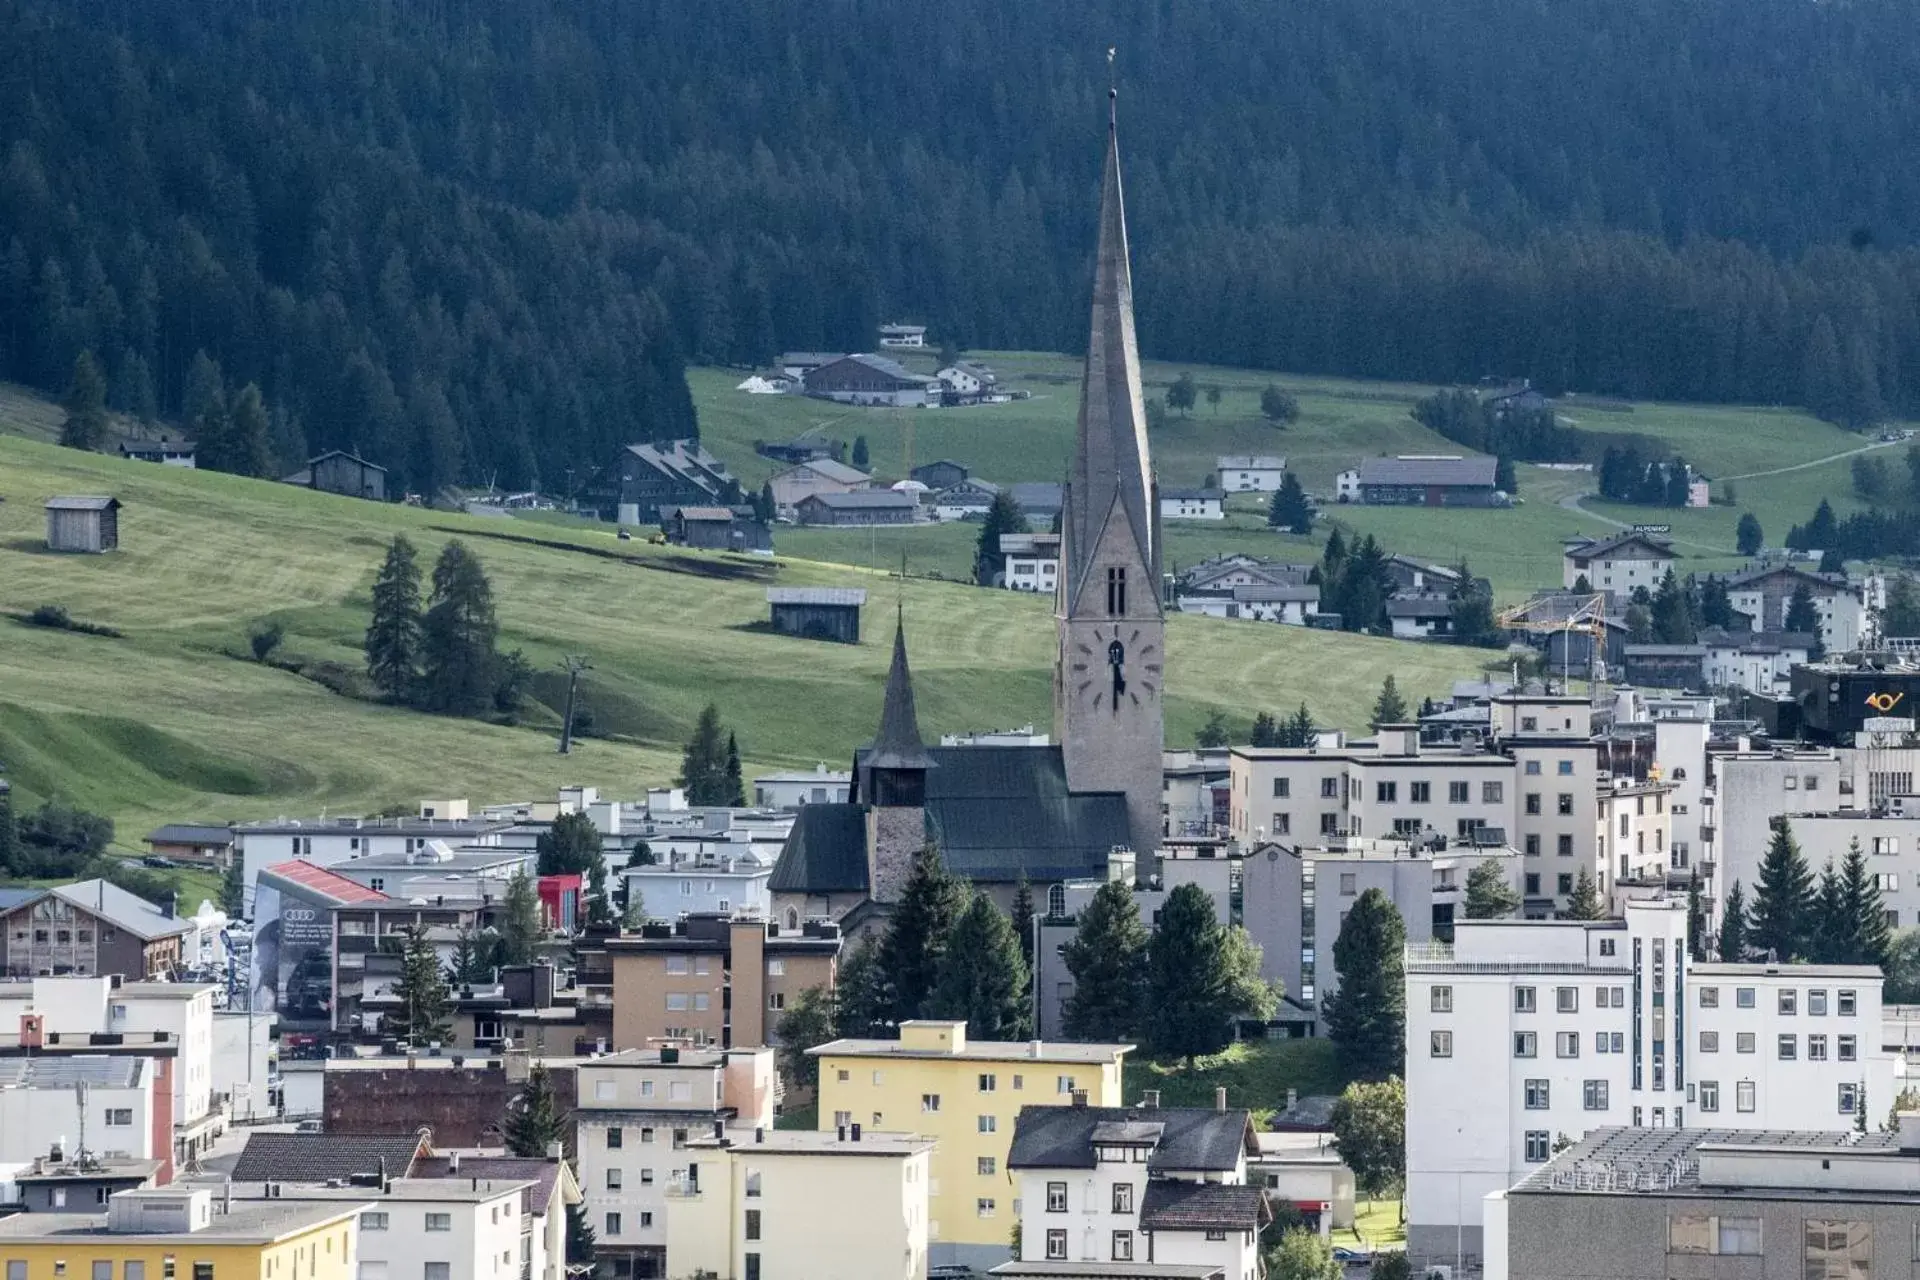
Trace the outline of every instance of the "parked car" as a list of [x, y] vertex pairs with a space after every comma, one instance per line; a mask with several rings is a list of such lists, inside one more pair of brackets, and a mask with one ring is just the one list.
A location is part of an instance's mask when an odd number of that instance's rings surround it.
[[175, 867], [176, 863], [172, 860], [163, 856], [149, 855], [141, 859], [143, 865], [150, 868], [163, 869], [169, 869]]
[[1374, 1260], [1373, 1252], [1368, 1249], [1343, 1246], [1335, 1246], [1332, 1250], [1332, 1258], [1344, 1266], [1371, 1266]]

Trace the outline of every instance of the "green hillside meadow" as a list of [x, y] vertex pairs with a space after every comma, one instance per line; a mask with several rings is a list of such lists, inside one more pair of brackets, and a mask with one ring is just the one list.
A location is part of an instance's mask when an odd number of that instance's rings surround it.
[[[41, 629], [0, 617], [0, 760], [28, 803], [54, 795], [113, 816], [124, 847], [160, 820], [257, 818], [285, 814], [368, 812], [442, 795], [489, 801], [534, 797], [572, 780], [629, 795], [676, 772], [679, 745], [708, 699], [737, 727], [749, 770], [845, 762], [877, 720], [894, 602], [904, 607], [926, 733], [1048, 722], [1052, 625], [1048, 600], [804, 561], [722, 557], [615, 540], [609, 532], [528, 521], [486, 520], [345, 499], [265, 482], [79, 454], [15, 434], [0, 437], [0, 610], [20, 613], [47, 602], [125, 633], [118, 639]], [[542, 672], [541, 698], [558, 703], [560, 657], [583, 652], [594, 663], [584, 693], [598, 733], [567, 760], [554, 754], [554, 714], [540, 706], [529, 728], [439, 719], [340, 696], [312, 680], [243, 658], [249, 628], [270, 617], [287, 627], [284, 656], [356, 670], [371, 578], [389, 537], [405, 531], [430, 558], [450, 535], [467, 538], [494, 581], [506, 648], [520, 647]], [[1357, 728], [1388, 671], [1408, 693], [1440, 692], [1494, 655], [1280, 627], [1176, 617], [1170, 630], [1169, 742], [1184, 743], [1215, 707], [1236, 721], [1308, 700], [1325, 721]], [[782, 637], [761, 630], [770, 583], [866, 585], [866, 642], [854, 648]], [[110, 492], [122, 499], [121, 551], [100, 557], [46, 552], [41, 504], [49, 494]]]

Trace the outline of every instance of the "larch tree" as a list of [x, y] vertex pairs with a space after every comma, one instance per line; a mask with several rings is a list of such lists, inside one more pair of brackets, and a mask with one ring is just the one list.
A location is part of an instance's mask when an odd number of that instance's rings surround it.
[[493, 705], [498, 657], [495, 648], [498, 628], [491, 587], [479, 560], [458, 541], [450, 541], [442, 550], [432, 574], [432, 600], [426, 612], [422, 632], [423, 665], [421, 687], [425, 708], [444, 714], [467, 716], [480, 714]]
[[395, 535], [372, 589], [372, 613], [364, 642], [367, 673], [378, 690], [391, 702], [409, 702], [415, 697], [422, 651], [420, 575], [415, 547], [402, 535]]
[[1354, 1079], [1383, 1080], [1404, 1070], [1406, 1017], [1404, 981], [1405, 924], [1394, 903], [1376, 888], [1359, 895], [1346, 917], [1334, 944], [1334, 960], [1340, 986], [1322, 1002], [1325, 1024], [1344, 1071]]
[[1080, 911], [1076, 934], [1063, 947], [1063, 960], [1076, 985], [1065, 1004], [1064, 1020], [1068, 1038], [1085, 1041], [1121, 1042], [1138, 1034], [1145, 988], [1145, 966], [1149, 939], [1130, 886], [1115, 880], [1102, 885], [1087, 906]]

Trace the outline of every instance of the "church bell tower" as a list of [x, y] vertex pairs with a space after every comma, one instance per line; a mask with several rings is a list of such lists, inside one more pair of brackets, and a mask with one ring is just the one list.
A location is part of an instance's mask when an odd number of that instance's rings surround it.
[[1071, 791], [1124, 791], [1134, 849], [1145, 865], [1159, 847], [1162, 834], [1165, 630], [1161, 599], [1161, 550], [1158, 494], [1149, 451], [1136, 341], [1114, 104], [1112, 93], [1092, 296], [1090, 337], [1083, 377], [1075, 450], [1063, 503], [1061, 561], [1056, 604], [1058, 651], [1054, 676], [1055, 727]]

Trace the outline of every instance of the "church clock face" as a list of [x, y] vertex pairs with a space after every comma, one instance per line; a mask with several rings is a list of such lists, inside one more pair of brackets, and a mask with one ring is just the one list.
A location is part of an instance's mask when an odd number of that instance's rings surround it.
[[1076, 643], [1070, 667], [1074, 696], [1084, 700], [1096, 709], [1116, 714], [1125, 707], [1138, 706], [1157, 695], [1161, 669], [1157, 646], [1150, 641], [1142, 643], [1140, 628], [1114, 624], [1110, 629], [1096, 628], [1093, 644]]

